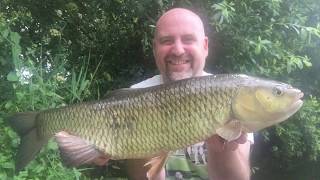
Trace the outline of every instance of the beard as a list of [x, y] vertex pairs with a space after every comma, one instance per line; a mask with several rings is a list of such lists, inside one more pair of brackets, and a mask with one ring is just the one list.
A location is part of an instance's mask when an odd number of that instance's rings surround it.
[[168, 82], [173, 81], [180, 80], [193, 77], [203, 73], [201, 69], [199, 73], [195, 68], [193, 62], [194, 62], [194, 58], [191, 54], [187, 53], [183, 53], [185, 54], [178, 56], [171, 54], [166, 57], [165, 58], [166, 66], [165, 71], [163, 74], [163, 78], [164, 82]]
[[166, 74], [166, 78], [164, 78], [168, 81], [173, 81], [180, 80], [193, 77], [193, 72], [192, 68], [188, 69], [187, 71], [177, 72], [167, 72]]
[[174, 81], [189, 78], [193, 77], [194, 74], [192, 65], [193, 59], [194, 58], [190, 55], [188, 54], [184, 54], [180, 56], [170, 55], [169, 56], [165, 58], [167, 63], [166, 64], [166, 71], [164, 79], [166, 81]]

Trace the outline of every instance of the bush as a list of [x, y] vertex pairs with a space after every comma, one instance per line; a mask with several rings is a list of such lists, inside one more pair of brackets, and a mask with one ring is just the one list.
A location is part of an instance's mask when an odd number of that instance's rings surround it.
[[[124, 1], [120, 0], [110, 1], [50, 1], [20, 0], [16, 1], [2, 0], [0, 8], [0, 113], [0, 140], [0, 178], [8, 178], [13, 176], [13, 158], [19, 141], [15, 133], [9, 128], [4, 120], [8, 113], [57, 107], [89, 99], [98, 99], [109, 90], [128, 86], [157, 73], [153, 58], [151, 45], [155, 22], [163, 11], [173, 7], [187, 7], [198, 13], [204, 20], [209, 39], [210, 51], [206, 67], [209, 72], [234, 72], [266, 77], [290, 83], [299, 88], [305, 93], [305, 104], [299, 113], [286, 122], [257, 134], [256, 142], [253, 149], [253, 162], [254, 178], [284, 179], [306, 179], [306, 173], [311, 179], [320, 176], [314, 169], [319, 168], [319, 135], [318, 129], [319, 118], [320, 50], [320, 4], [318, 0], [273, 0], [237, 1], [231, 0], [207, 1], [190, 0]], [[15, 178], [25, 179], [50, 177], [54, 178], [87, 178], [82, 170], [66, 169], [61, 165], [54, 143], [50, 143], [32, 164]]]

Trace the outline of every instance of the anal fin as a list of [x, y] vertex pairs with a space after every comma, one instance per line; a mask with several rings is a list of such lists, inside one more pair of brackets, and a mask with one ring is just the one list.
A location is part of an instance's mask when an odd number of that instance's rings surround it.
[[66, 132], [62, 131], [63, 132], [56, 133], [55, 138], [58, 144], [61, 155], [61, 157], [66, 165], [69, 166], [78, 166], [84, 164], [92, 164], [99, 165], [101, 166], [106, 164], [110, 158], [110, 156], [106, 155], [97, 149], [96, 150], [95, 146], [82, 139], [79, 137], [71, 135]]

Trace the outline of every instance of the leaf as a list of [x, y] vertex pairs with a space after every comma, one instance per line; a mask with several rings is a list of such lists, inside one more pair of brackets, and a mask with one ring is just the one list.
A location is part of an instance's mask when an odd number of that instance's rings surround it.
[[6, 110], [7, 109], [11, 109], [9, 108], [13, 106], [13, 105], [12, 101], [8, 101], [5, 105]]
[[7, 63], [5, 59], [3, 58], [5, 57], [0, 56], [0, 62], [1, 66], [5, 66]]
[[6, 29], [2, 31], [2, 35], [4, 38], [8, 38], [7, 37], [9, 33], [8, 29]]
[[15, 44], [19, 44], [21, 38], [19, 34], [15, 32], [11, 32], [10, 34], [10, 38], [14, 43]]
[[258, 44], [255, 49], [255, 51], [254, 51], [256, 55], [259, 55], [261, 52], [261, 46], [262, 45]]
[[302, 69], [303, 68], [303, 64], [302, 61], [296, 61], [296, 64], [299, 69]]
[[264, 44], [271, 44], [271, 41], [267, 40], [261, 40], [261, 43]]
[[312, 65], [312, 63], [311, 62], [307, 60], [303, 60], [304, 65], [307, 67], [311, 67]]
[[292, 70], [291, 64], [288, 62], [287, 65], [287, 71], [289, 74]]
[[291, 27], [295, 30], [297, 34], [300, 34], [300, 32], [298, 28], [297, 29], [296, 25], [292, 25]]
[[10, 162], [5, 162], [1, 164], [1, 167], [5, 169], [14, 169], [14, 164]]
[[54, 141], [49, 141], [47, 145], [47, 148], [50, 150], [57, 150], [58, 148], [58, 146], [56, 142]]
[[7, 76], [7, 80], [13, 82], [15, 82], [19, 80], [19, 78], [16, 73], [17, 72], [11, 71]]
[[7, 179], [7, 174], [4, 172], [0, 172], [0, 179]]

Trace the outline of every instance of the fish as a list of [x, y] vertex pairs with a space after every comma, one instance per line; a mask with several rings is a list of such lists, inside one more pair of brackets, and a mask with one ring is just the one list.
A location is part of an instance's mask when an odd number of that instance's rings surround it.
[[148, 177], [152, 177], [164, 163], [169, 152], [184, 148], [203, 141], [216, 134], [229, 141], [237, 139], [243, 132], [247, 133], [256, 132], [267, 127], [277, 124], [287, 119], [298, 111], [303, 105], [303, 92], [286, 83], [240, 74], [218, 74], [199, 77], [194, 77], [150, 87], [134, 89], [130, 88], [113, 91], [103, 99], [75, 104], [63, 107], [34, 112], [23, 112], [12, 115], [9, 119], [9, 123], [21, 138], [16, 157], [16, 172], [22, 170], [37, 154], [50, 138], [54, 137], [58, 143], [62, 158], [67, 165], [74, 166], [85, 164], [104, 164], [110, 160], [147, 158], [154, 157], [147, 165], [151, 166], [148, 173]]

